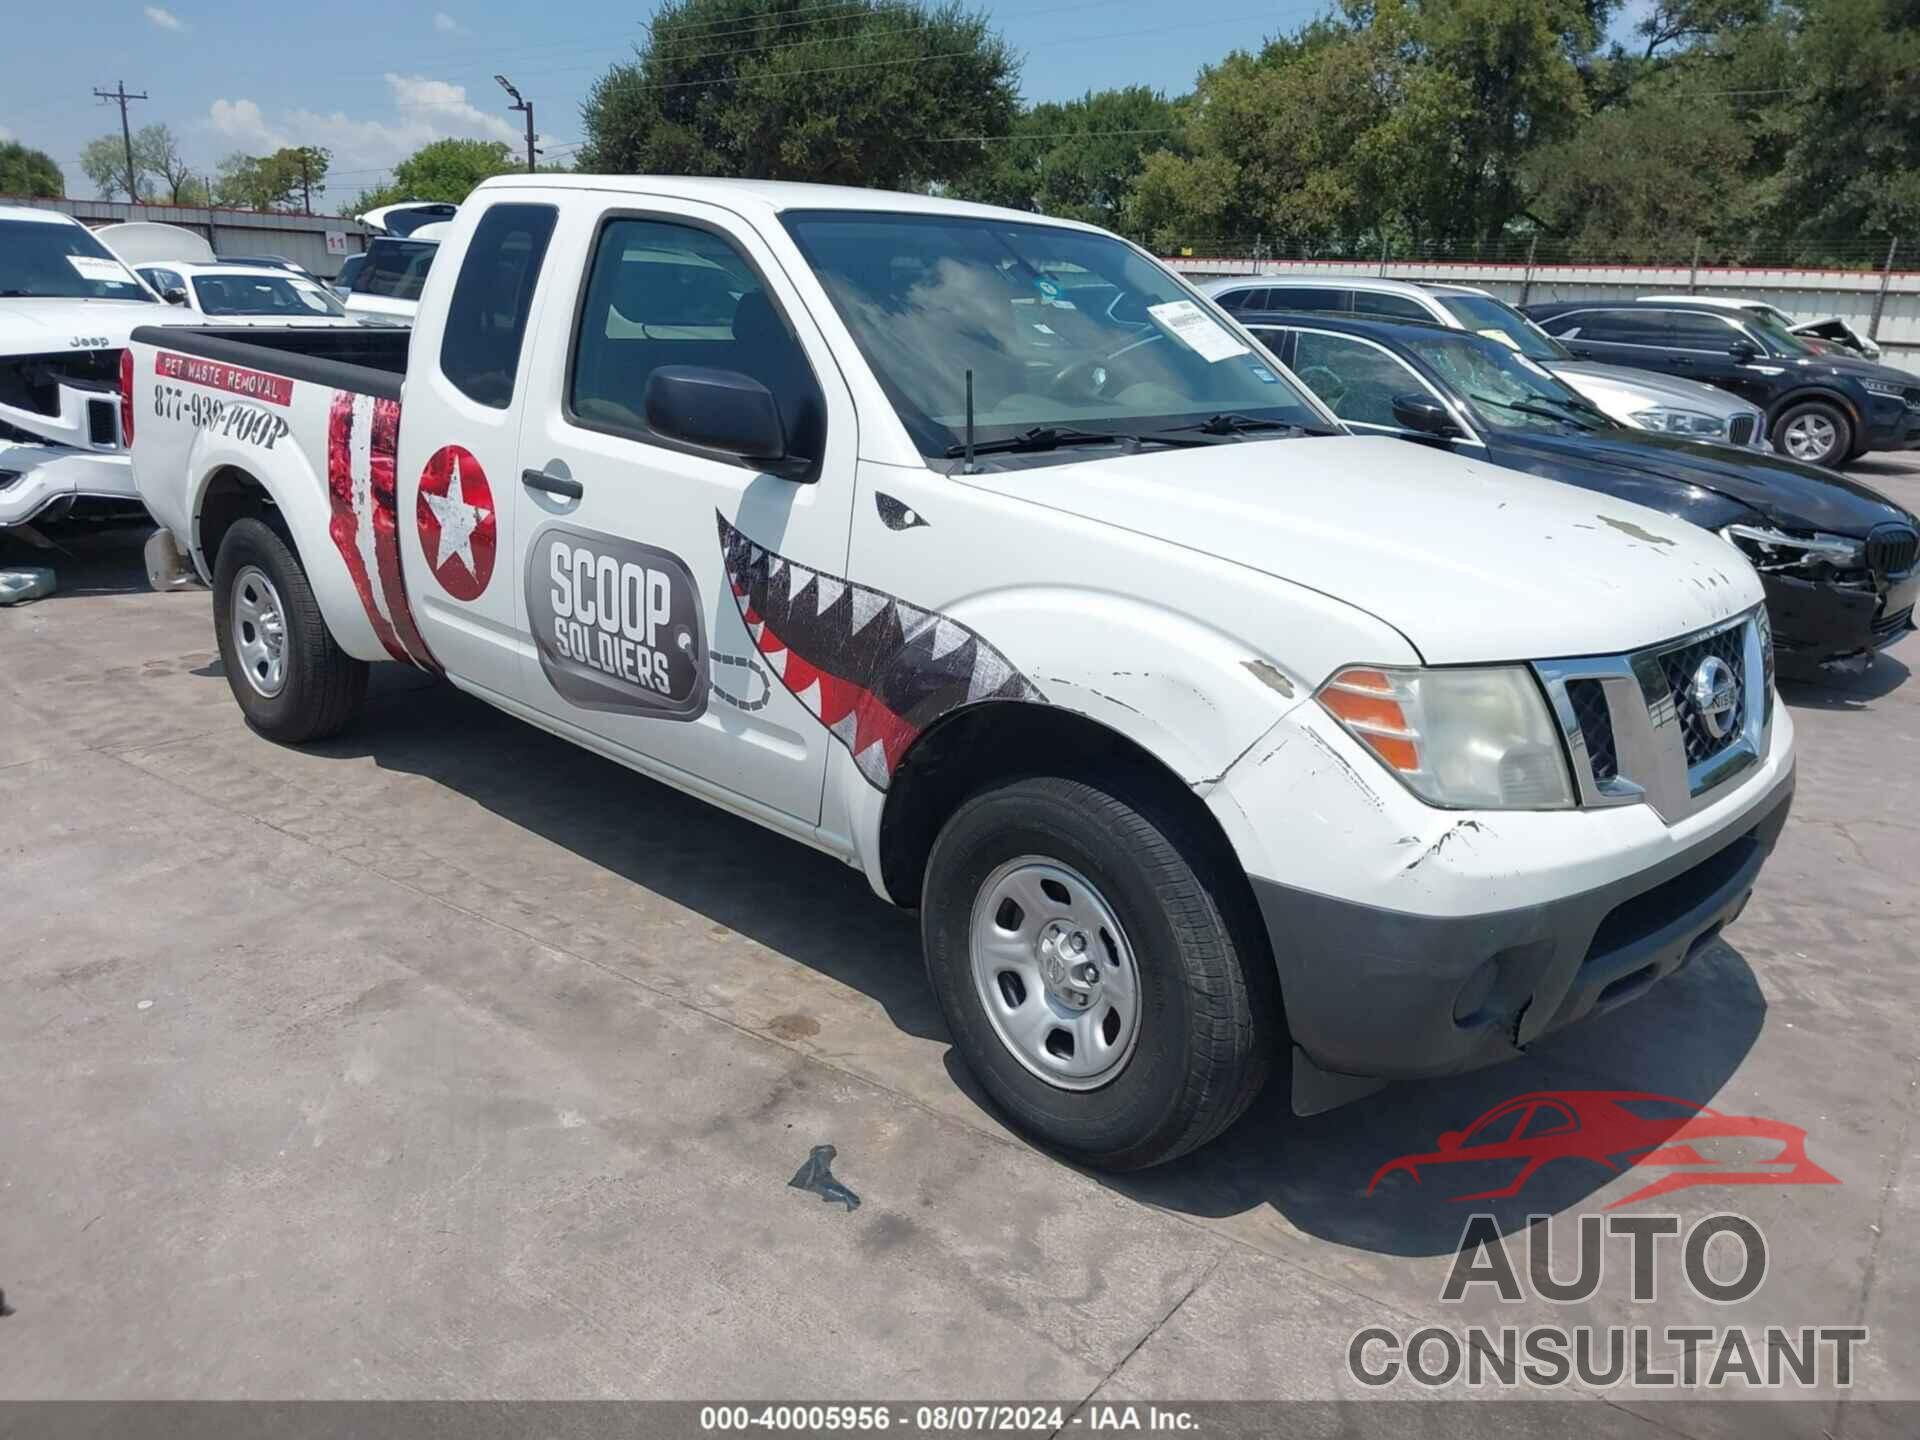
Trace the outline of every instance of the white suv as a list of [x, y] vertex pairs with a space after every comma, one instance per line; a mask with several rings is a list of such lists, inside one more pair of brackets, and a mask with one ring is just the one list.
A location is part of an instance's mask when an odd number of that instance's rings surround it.
[[1486, 291], [1464, 286], [1344, 277], [1312, 282], [1282, 281], [1274, 277], [1236, 277], [1200, 287], [1218, 304], [1241, 318], [1253, 312], [1276, 311], [1353, 314], [1372, 319], [1429, 324], [1472, 331], [1505, 343], [1543, 366], [1622, 426], [1666, 431], [1689, 439], [1765, 448], [1765, 418], [1757, 408], [1711, 385], [1634, 369], [1580, 361], [1511, 306]]

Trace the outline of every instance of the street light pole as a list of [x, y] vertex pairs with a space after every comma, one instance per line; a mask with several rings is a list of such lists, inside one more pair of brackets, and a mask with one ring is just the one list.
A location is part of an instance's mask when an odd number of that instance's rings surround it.
[[532, 174], [536, 169], [536, 154], [534, 120], [534, 108], [532, 102], [525, 100], [505, 75], [496, 74], [495, 80], [512, 98], [515, 103], [508, 107], [513, 111], [524, 112], [527, 170]]

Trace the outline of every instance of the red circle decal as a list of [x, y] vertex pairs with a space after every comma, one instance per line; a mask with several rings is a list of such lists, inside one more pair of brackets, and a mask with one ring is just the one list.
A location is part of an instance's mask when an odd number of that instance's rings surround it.
[[483, 468], [472, 453], [457, 445], [446, 445], [432, 455], [422, 472], [416, 509], [419, 536], [426, 563], [441, 586], [456, 599], [472, 602], [486, 590], [495, 566], [497, 528], [493, 497]]

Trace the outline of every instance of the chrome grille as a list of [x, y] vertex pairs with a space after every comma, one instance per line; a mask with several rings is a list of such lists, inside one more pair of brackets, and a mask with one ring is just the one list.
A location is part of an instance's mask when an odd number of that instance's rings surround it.
[[1867, 538], [1865, 555], [1868, 567], [1877, 576], [1884, 577], [1903, 574], [1913, 568], [1920, 555], [1920, 535], [1910, 528], [1898, 524], [1876, 527]]
[[1604, 690], [1600, 681], [1593, 679], [1571, 679], [1566, 682], [1566, 689], [1596, 782], [1604, 784], [1618, 778], [1618, 762], [1611, 721]]
[[[1561, 730], [1582, 807], [1645, 803], [1670, 824], [1702, 808], [1770, 753], [1773, 651], [1764, 606], [1745, 614], [1674, 642], [1631, 653], [1535, 663]], [[1734, 702], [1725, 735], [1716, 735], [1693, 690], [1704, 666], [1722, 695], [1732, 694]], [[1730, 674], [1717, 676], [1713, 660], [1725, 665]]]
[[[1714, 757], [1737, 740], [1745, 716], [1745, 629], [1725, 630], [1707, 638], [1659, 654], [1658, 659], [1682, 729], [1688, 764], [1699, 764]], [[1694, 680], [1708, 658], [1718, 658], [1732, 670], [1736, 689], [1733, 716], [1723, 735], [1715, 736], [1694, 695]]]

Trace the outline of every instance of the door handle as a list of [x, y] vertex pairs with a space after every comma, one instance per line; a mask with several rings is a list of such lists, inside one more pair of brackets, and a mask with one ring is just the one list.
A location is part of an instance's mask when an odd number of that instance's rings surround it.
[[522, 475], [522, 484], [528, 487], [567, 498], [578, 499], [585, 495], [582, 483], [569, 477], [555, 476], [538, 469], [524, 469]]

